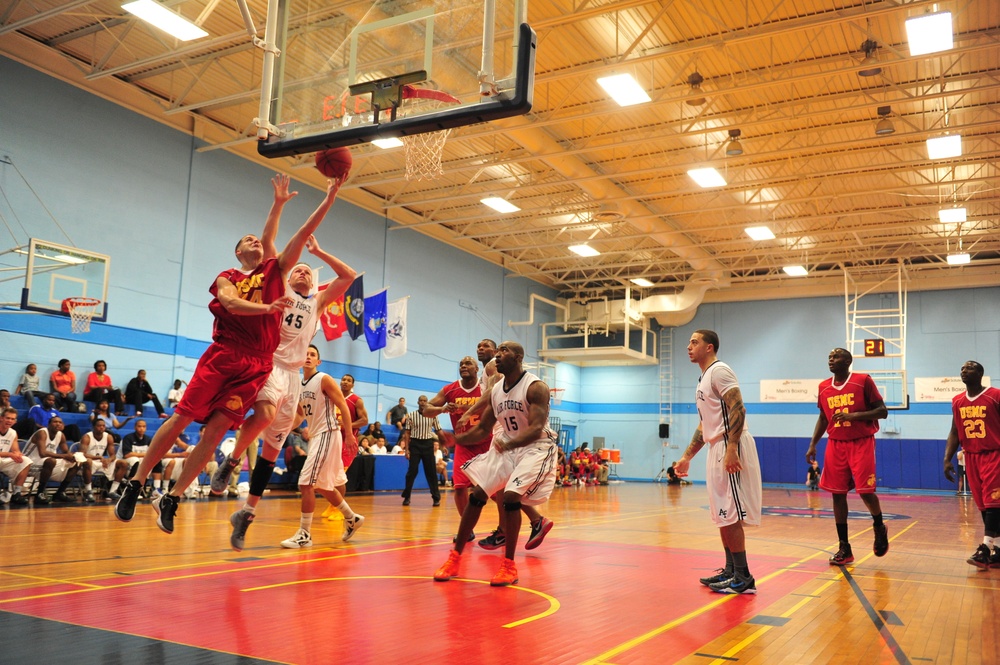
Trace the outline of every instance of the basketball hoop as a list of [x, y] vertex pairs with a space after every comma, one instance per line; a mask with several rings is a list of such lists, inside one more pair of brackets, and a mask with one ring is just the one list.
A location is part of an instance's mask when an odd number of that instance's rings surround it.
[[551, 398], [550, 400], [552, 405], [557, 406], [561, 405], [562, 399], [562, 395], [565, 389], [555, 388], [550, 389]]
[[[406, 176], [406, 180], [416, 180], [433, 179], [443, 174], [442, 160], [443, 150], [451, 129], [437, 131], [400, 137], [404, 145]], [[402, 91], [402, 99], [419, 100], [417, 104], [410, 107], [426, 110], [433, 110], [449, 104], [459, 104], [460, 100], [449, 94], [441, 91], [427, 88], [419, 88], [409, 85], [404, 85]]]
[[96, 315], [98, 309], [102, 303], [100, 299], [85, 297], [75, 297], [62, 300], [62, 310], [70, 315], [71, 323], [71, 333], [76, 334], [89, 332], [92, 318]]

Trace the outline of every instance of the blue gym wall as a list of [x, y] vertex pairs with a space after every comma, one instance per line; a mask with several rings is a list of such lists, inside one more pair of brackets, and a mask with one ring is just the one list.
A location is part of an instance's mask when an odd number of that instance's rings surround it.
[[[0, 202], [0, 212], [14, 236], [0, 228], [0, 249], [25, 243], [29, 236], [65, 243], [60, 225], [78, 246], [112, 255], [109, 321], [86, 336], [70, 337], [66, 318], [0, 311], [4, 351], [0, 360], [0, 385], [12, 387], [28, 362], [35, 362], [46, 379], [60, 357], [69, 357], [82, 384], [93, 360], [104, 358], [115, 381], [122, 385], [140, 368], [147, 369], [152, 385], [164, 396], [174, 377], [188, 378], [211, 333], [207, 288], [220, 270], [232, 266], [235, 241], [246, 232], [259, 232], [272, 198], [268, 170], [221, 150], [198, 151], [198, 140], [0, 57], [0, 156], [8, 154], [45, 206], [27, 189], [13, 165], [0, 164], [0, 184], [9, 200]], [[814, 405], [759, 403], [761, 379], [824, 378], [829, 349], [844, 344], [843, 298], [829, 298], [701, 305], [693, 322], [674, 331], [673, 425], [666, 449], [657, 436], [659, 383], [657, 367], [580, 367], [558, 364], [555, 384], [566, 391], [554, 415], [575, 427], [578, 444], [603, 435], [608, 446], [622, 449], [621, 477], [647, 480], [681, 454], [698, 422], [692, 399], [699, 369], [686, 361], [686, 343], [693, 329], [710, 328], [721, 333], [720, 357], [736, 369], [747, 405], [749, 426], [759, 441], [765, 480], [802, 483], [804, 446], [817, 418]], [[365, 274], [366, 293], [388, 286], [390, 300], [409, 294], [409, 354], [387, 362], [359, 341], [318, 342], [330, 372], [352, 371], [370, 412], [381, 418], [401, 395], [412, 405], [420, 393], [431, 394], [455, 377], [457, 361], [483, 337], [518, 340], [534, 362], [539, 339], [538, 326], [509, 328], [507, 321], [527, 320], [530, 293], [553, 297], [552, 291], [417, 233], [395, 228], [381, 216], [338, 202], [317, 234], [322, 245]], [[909, 294], [908, 373], [912, 376], [954, 376], [963, 361], [976, 358], [996, 376], [1000, 371], [1000, 287]], [[882, 483], [894, 486], [939, 488], [940, 454], [949, 425], [947, 404], [912, 404], [909, 411], [892, 413], [879, 436]], [[300, 195], [286, 206], [279, 243], [284, 242], [321, 200], [320, 192], [295, 182]], [[14, 300], [22, 283], [17, 279], [0, 283], [0, 301]], [[692, 467], [692, 478], [702, 479], [704, 452]], [[538, 306], [537, 321], [552, 321], [551, 308]], [[11, 256], [0, 256], [1, 265], [11, 265]]]

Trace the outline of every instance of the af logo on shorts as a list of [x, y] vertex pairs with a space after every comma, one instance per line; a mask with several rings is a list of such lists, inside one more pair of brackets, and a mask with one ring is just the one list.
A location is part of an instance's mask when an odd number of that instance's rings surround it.
[[866, 485], [869, 487], [874, 487], [876, 484], [876, 478], [875, 474], [871, 474], [866, 481]]
[[238, 396], [234, 395], [229, 398], [226, 403], [226, 408], [234, 411], [238, 411], [242, 410], [243, 406], [242, 399]]
[[726, 518], [728, 513], [727, 514], [727, 510], [723, 509], [719, 509], [719, 517], [724, 518]]

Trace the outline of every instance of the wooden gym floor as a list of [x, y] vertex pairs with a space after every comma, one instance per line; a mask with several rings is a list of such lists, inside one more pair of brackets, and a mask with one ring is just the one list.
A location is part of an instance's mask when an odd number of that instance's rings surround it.
[[[141, 503], [131, 524], [115, 522], [110, 505], [0, 509], [0, 662], [5, 663], [347, 663], [742, 663], [1000, 663], [1000, 569], [979, 572], [965, 562], [983, 536], [981, 518], [970, 500], [948, 495], [880, 494], [892, 545], [886, 558], [871, 555], [871, 519], [853, 511], [850, 525], [856, 563], [843, 570], [826, 564], [837, 543], [828, 494], [800, 489], [764, 489], [765, 524], [748, 532], [749, 561], [759, 589], [757, 597], [714, 594], [696, 581], [723, 563], [717, 532], [710, 524], [704, 487], [629, 483], [600, 487], [557, 488], [543, 512], [557, 523], [540, 548], [518, 554], [519, 585], [492, 589], [487, 582], [499, 564], [499, 553], [467, 547], [460, 579], [435, 584], [430, 577], [446, 557], [458, 517], [447, 491], [441, 508], [432, 508], [428, 494], [415, 494], [411, 507], [403, 508], [397, 493], [349, 496], [350, 504], [368, 520], [349, 544], [339, 542], [342, 523], [316, 519], [313, 548], [291, 552], [277, 546], [298, 527], [298, 500], [274, 491], [262, 503], [242, 554], [228, 548], [229, 516], [242, 500], [215, 499], [181, 503], [173, 536], [158, 531], [150, 505]], [[494, 525], [495, 513], [487, 506], [477, 531], [484, 537]], [[851, 510], [865, 510], [852, 495]]]

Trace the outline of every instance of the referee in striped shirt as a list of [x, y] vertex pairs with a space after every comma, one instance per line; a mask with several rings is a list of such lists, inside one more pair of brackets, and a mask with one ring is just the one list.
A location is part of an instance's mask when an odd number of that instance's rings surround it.
[[422, 462], [425, 475], [435, 508], [440, 505], [440, 496], [437, 479], [436, 464], [433, 448], [434, 438], [434, 433], [441, 430], [436, 418], [428, 418], [423, 415], [423, 411], [429, 400], [424, 394], [418, 398], [418, 410], [408, 414], [405, 430], [408, 436], [405, 448], [409, 463], [405, 479], [405, 488], [402, 494], [403, 506], [409, 506], [412, 487], [418, 471], [418, 465]]

